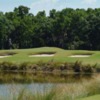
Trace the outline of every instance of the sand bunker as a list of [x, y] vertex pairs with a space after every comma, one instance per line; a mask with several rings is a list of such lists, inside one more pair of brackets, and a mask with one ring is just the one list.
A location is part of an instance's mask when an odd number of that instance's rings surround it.
[[15, 52], [3, 52], [1, 53], [0, 54], [0, 58], [3, 58], [10, 57], [16, 54]]
[[90, 57], [92, 55], [72, 55], [68, 57], [74, 57], [72, 58], [77, 57], [75, 58], [80, 57]]
[[55, 55], [53, 54], [37, 54], [33, 55], [28, 56], [30, 57], [51, 57]]
[[5, 56], [0, 56], [0, 58], [12, 57], [10, 56], [12, 55], [9, 55]]

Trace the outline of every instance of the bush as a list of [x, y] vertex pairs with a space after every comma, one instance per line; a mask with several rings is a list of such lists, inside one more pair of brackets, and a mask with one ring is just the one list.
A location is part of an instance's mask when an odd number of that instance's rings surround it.
[[41, 61], [38, 62], [34, 64], [29, 62], [24, 62], [20, 64], [18, 64], [10, 62], [1, 62], [0, 65], [0, 70], [11, 70], [16, 71], [14, 70], [20, 71], [18, 70], [25, 71], [41, 71], [45, 72], [45, 71], [49, 72], [53, 72], [54, 70], [62, 72], [63, 71], [70, 71], [71, 70], [75, 72], [76, 73], [87, 73], [100, 72], [100, 68], [96, 66], [98, 65], [97, 64], [93, 65], [87, 64], [88, 65], [83, 65], [82, 62], [78, 61], [77, 61], [74, 63], [69, 63], [65, 62], [67, 63], [53, 62], [49, 62], [45, 63]]
[[82, 72], [82, 66], [83, 68], [82, 63], [83, 62], [77, 61], [76, 61], [73, 65], [73, 70], [76, 72]]

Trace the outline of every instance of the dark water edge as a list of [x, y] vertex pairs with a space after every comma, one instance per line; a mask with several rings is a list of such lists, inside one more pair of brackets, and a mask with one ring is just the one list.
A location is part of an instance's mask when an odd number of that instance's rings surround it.
[[94, 74], [89, 73], [89, 74], [72, 73], [67, 74], [69, 73], [45, 73], [39, 72], [35, 73], [29, 72], [13, 72], [3, 71], [5, 72], [0, 72], [0, 84], [9, 83], [13, 83], [11, 82], [16, 83], [29, 84], [35, 82], [33, 83], [38, 83], [36, 82], [41, 83], [65, 83], [78, 82], [82, 81], [84, 79], [88, 80], [91, 79]]

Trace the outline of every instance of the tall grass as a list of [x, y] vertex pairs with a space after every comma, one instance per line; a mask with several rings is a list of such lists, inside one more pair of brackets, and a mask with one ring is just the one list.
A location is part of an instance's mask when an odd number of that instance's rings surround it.
[[42, 61], [38, 61], [40, 62], [34, 63], [26, 62], [18, 64], [9, 62], [1, 62], [0, 65], [0, 70], [3, 71], [31, 71], [35, 72], [33, 71], [37, 72], [35, 71], [51, 72], [60, 71], [60, 72], [67, 71], [67, 72], [71, 71], [81, 73], [88, 73], [99, 72], [99, 70], [98, 72], [99, 68], [97, 68], [97, 64], [91, 65], [89, 64], [83, 65], [82, 62], [78, 61], [74, 62], [76, 63], [72, 63], [64, 62], [66, 63], [56, 62], [50, 61], [46, 63]]

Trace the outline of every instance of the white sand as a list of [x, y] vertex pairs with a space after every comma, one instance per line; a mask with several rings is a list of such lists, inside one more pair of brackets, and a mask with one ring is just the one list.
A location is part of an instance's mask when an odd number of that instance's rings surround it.
[[28, 57], [51, 57], [55, 55], [53, 54], [39, 54], [35, 55], [31, 55]]
[[72, 55], [68, 57], [74, 57], [72, 58], [77, 57], [90, 57], [90, 55]]
[[0, 56], [0, 58], [12, 57], [10, 56], [12, 55], [9, 55], [5, 56]]

